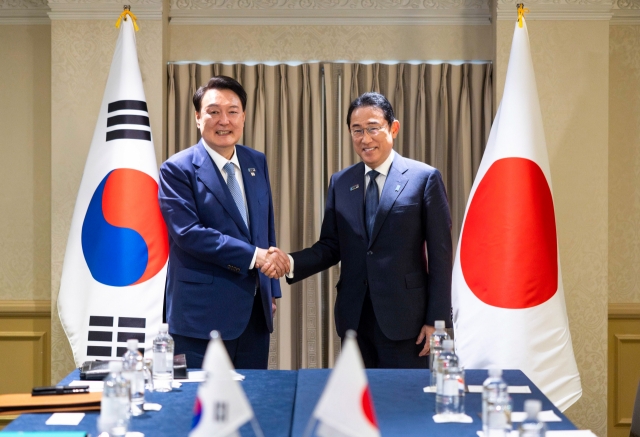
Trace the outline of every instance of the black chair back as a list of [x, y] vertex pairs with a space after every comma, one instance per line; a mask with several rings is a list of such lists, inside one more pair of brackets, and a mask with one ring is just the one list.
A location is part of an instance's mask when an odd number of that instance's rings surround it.
[[631, 427], [630, 432], [630, 437], [640, 437], [640, 383], [639, 383], [636, 395], [632, 417]]

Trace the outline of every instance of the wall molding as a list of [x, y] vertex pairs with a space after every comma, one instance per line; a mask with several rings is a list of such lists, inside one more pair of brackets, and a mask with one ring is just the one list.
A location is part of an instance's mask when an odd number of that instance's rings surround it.
[[9, 317], [13, 318], [18, 317], [51, 317], [51, 300], [12, 300], [10, 301], [0, 301], [0, 318], [5, 318]]
[[47, 0], [0, 0], [0, 25], [13, 25], [36, 24], [50, 24], [50, 20], [47, 15], [49, 8], [47, 4]]
[[[613, 10], [614, 0], [528, 0], [524, 2], [526, 7], [531, 11], [525, 15], [528, 21], [537, 20], [589, 21], [592, 20], [611, 20], [613, 16]], [[511, 20], [515, 21], [517, 17], [517, 4], [520, 0], [498, 0], [497, 7], [497, 20]], [[622, 0], [625, 1], [636, 1], [634, 0]]]
[[123, 4], [127, 4], [131, 5], [131, 11], [141, 20], [162, 20], [162, 0], [102, 0], [98, 1], [92, 0], [48, 0], [48, 5], [50, 9], [48, 15], [51, 20], [113, 20], [115, 21], [123, 9]]
[[640, 319], [640, 303], [608, 303], [608, 319]]
[[175, 25], [402, 25], [489, 25], [491, 15], [489, 0], [282, 0], [244, 0], [240, 2], [236, 0], [171, 0], [170, 11], [170, 24]]

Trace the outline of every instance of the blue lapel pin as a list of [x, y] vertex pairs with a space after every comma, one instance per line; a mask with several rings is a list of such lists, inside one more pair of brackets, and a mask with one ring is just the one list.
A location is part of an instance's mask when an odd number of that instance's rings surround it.
[[355, 184], [357, 185], [352, 185], [354, 186], [350, 187], [350, 191], [353, 191], [359, 188], [359, 184]]
[[248, 170], [251, 176], [255, 178], [256, 170], [255, 168], [248, 168]]
[[400, 187], [399, 183], [397, 186], [396, 184], [395, 191], [398, 192], [400, 188]]

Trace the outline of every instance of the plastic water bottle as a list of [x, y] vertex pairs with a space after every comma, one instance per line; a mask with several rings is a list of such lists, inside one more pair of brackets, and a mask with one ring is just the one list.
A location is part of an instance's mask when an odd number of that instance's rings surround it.
[[502, 378], [502, 369], [493, 368], [489, 370], [489, 376], [485, 381], [483, 385], [482, 400], [482, 414], [483, 430], [485, 437], [507, 437], [511, 431], [512, 427], [511, 420], [511, 401], [507, 390], [508, 386]]
[[436, 393], [442, 392], [443, 373], [443, 369], [449, 367], [459, 367], [457, 355], [453, 352], [453, 340], [448, 339], [443, 341], [443, 348], [434, 364], [435, 369], [436, 381]]
[[441, 320], [436, 320], [435, 325], [436, 331], [431, 335], [430, 340], [430, 365], [431, 381], [430, 383], [431, 387], [436, 387], [435, 364], [439, 355], [443, 349], [442, 341], [450, 339], [449, 335], [445, 332], [445, 322]]
[[168, 331], [168, 324], [165, 323], [161, 325], [159, 333], [153, 342], [153, 376], [154, 390], [161, 392], [168, 392], [172, 390], [173, 372], [174, 342]]
[[541, 401], [531, 399], [524, 402], [524, 409], [527, 415], [527, 419], [520, 424], [519, 431], [519, 437], [544, 437], [546, 434], [546, 425], [542, 422], [538, 420], [538, 414], [541, 409]]
[[443, 341], [443, 350], [440, 354], [436, 362], [436, 414], [457, 414], [464, 413], [464, 391], [465, 387], [464, 378], [464, 371], [459, 365], [459, 361], [457, 356], [453, 351], [453, 340], [448, 339]]
[[130, 386], [129, 381], [124, 378], [121, 373], [123, 363], [120, 361], [111, 361], [109, 364], [109, 374], [104, 380], [104, 387], [101, 402], [101, 411], [97, 423], [99, 432], [105, 432], [112, 436], [124, 436], [127, 432], [130, 416]]
[[143, 357], [138, 350], [138, 339], [129, 339], [127, 342], [127, 351], [123, 357], [123, 375], [130, 383], [131, 403], [131, 414], [135, 416], [143, 415], [144, 411], [143, 409], [145, 386]]

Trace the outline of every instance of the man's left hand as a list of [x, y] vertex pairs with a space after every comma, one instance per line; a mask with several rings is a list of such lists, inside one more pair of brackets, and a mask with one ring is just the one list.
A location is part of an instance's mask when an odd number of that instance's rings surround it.
[[419, 354], [419, 357], [422, 357], [428, 355], [430, 351], [430, 338], [434, 331], [435, 333], [435, 327], [427, 325], [423, 325], [423, 326], [417, 339], [416, 344], [420, 344], [424, 339], [425, 344], [422, 350]]

